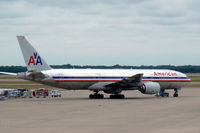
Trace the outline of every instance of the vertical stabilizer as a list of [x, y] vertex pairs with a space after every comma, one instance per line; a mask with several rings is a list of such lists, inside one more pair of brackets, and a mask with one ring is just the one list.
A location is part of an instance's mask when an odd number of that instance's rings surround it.
[[31, 45], [26, 39], [24, 36], [17, 36], [18, 41], [24, 57], [25, 63], [27, 67], [28, 71], [32, 71], [39, 72], [45, 70], [50, 70], [51, 68], [50, 66], [46, 64], [46, 63], [35, 49]]

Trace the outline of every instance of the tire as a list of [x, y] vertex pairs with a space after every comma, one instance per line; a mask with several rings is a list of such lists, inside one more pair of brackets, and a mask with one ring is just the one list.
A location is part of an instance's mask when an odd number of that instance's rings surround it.
[[125, 97], [126, 96], [119, 94], [121, 95], [110, 95], [110, 99], [124, 99]]
[[110, 95], [110, 99], [116, 99], [116, 95]]
[[98, 98], [101, 99], [105, 98], [104, 97], [104, 95], [103, 94], [99, 94]]
[[120, 99], [124, 99], [126, 97], [124, 95], [120, 95]]
[[104, 95], [102, 94], [90, 94], [89, 97], [91, 99], [103, 99], [104, 97]]
[[92, 94], [90, 94], [89, 97], [90, 99], [94, 99], [94, 95]]
[[178, 97], [178, 94], [175, 94], [172, 96], [177, 97]]

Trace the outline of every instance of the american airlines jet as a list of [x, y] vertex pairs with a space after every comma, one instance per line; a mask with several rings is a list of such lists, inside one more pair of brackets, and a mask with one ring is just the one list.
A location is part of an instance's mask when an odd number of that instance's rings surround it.
[[[18, 78], [23, 78], [21, 79], [29, 80], [52, 86], [61, 88], [69, 90], [90, 90], [95, 93], [89, 95], [89, 98], [94, 99], [100, 99], [104, 98], [104, 95], [98, 92], [102, 92], [110, 94], [110, 99], [123, 99], [126, 97], [120, 92], [128, 90], [137, 90], [144, 94], [156, 94], [163, 97], [167, 96], [168, 98], [169, 94], [164, 90], [171, 89], [175, 90], [174, 91], [173, 97], [178, 97], [178, 91], [183, 87], [187, 85], [191, 80], [183, 73], [171, 70], [162, 70], [146, 69], [148, 70], [140, 69], [133, 69], [129, 70], [125, 69], [108, 69], [110, 70], [104, 69], [54, 69], [49, 66], [43, 59], [40, 55], [31, 45], [24, 36], [17, 36], [18, 41], [24, 57], [27, 68], [27, 72], [24, 72], [16, 74]], [[11, 74], [10, 72], [6, 74]]]

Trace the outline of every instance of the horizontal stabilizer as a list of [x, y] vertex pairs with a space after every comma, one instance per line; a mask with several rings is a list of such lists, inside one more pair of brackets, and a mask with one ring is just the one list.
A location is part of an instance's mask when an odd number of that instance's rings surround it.
[[16, 73], [4, 72], [0, 72], [0, 74], [7, 75], [11, 75], [16, 76], [18, 74]]

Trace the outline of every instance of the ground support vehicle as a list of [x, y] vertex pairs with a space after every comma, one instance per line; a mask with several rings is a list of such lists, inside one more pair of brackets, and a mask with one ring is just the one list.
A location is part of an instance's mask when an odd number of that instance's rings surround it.
[[50, 93], [51, 97], [61, 97], [61, 92], [58, 90], [51, 90]]
[[41, 89], [37, 90], [33, 92], [33, 96], [35, 96], [37, 98], [41, 97], [46, 98], [46, 96], [50, 95], [49, 94], [48, 89]]

